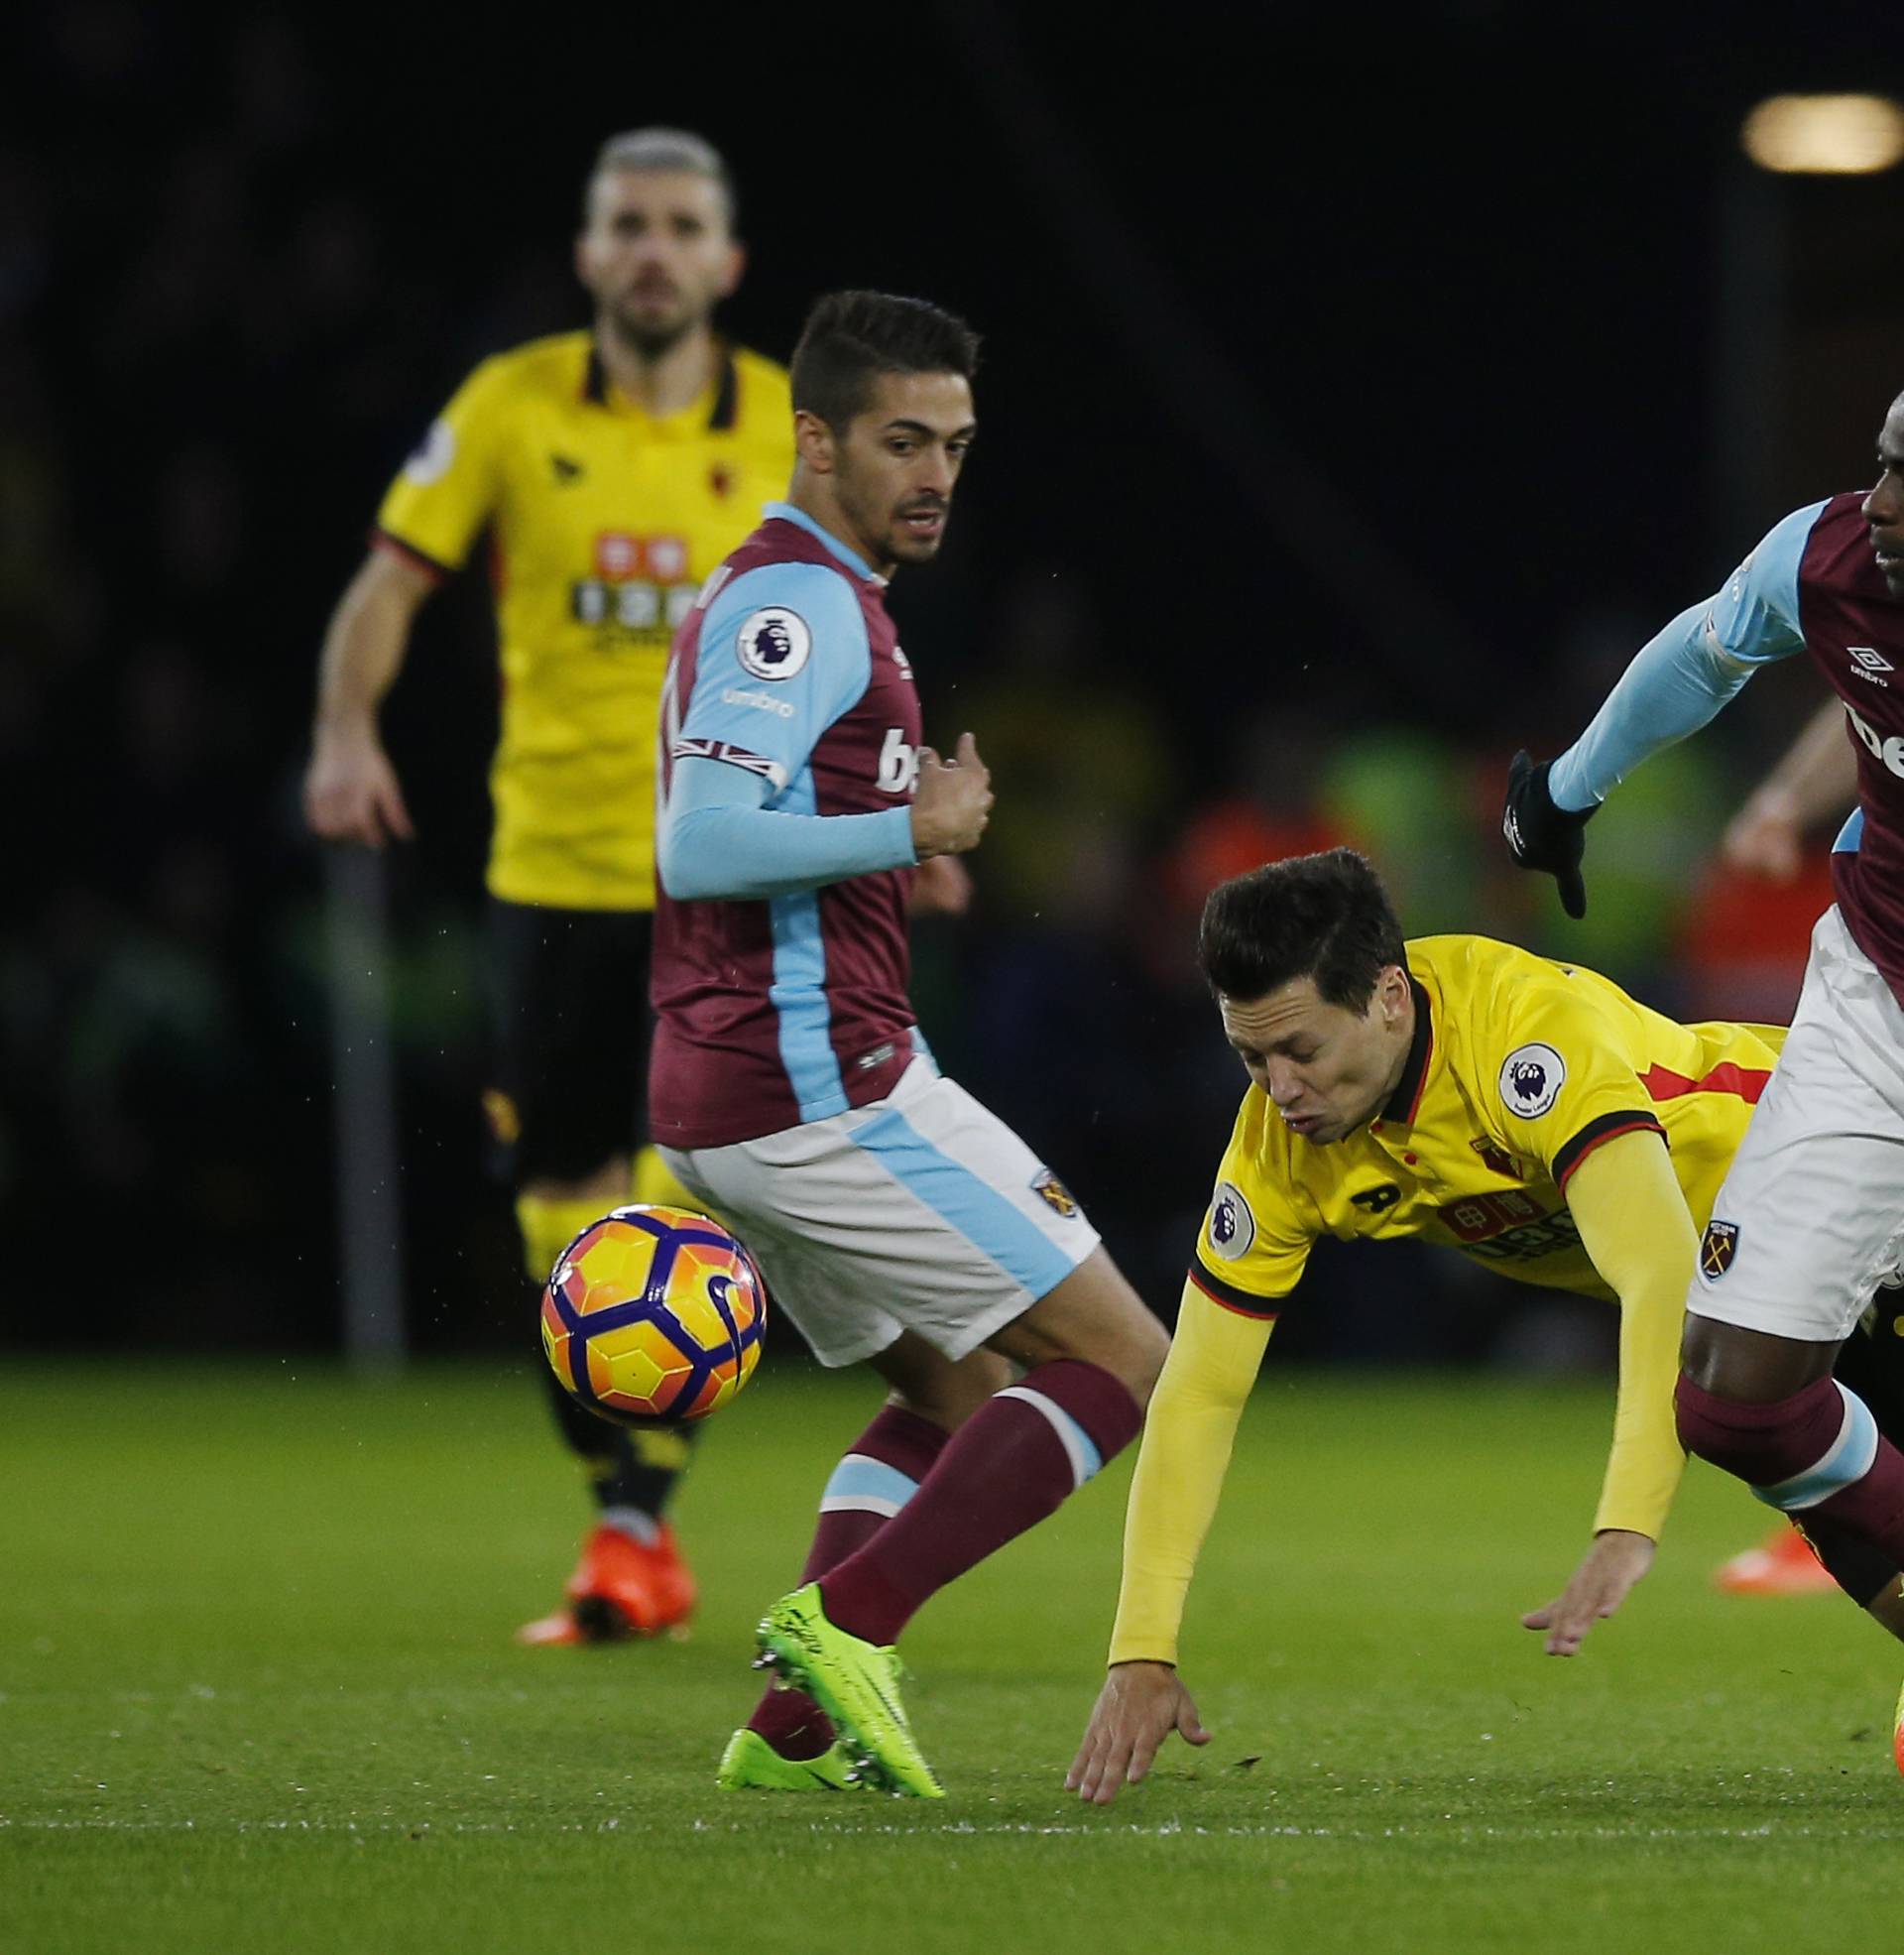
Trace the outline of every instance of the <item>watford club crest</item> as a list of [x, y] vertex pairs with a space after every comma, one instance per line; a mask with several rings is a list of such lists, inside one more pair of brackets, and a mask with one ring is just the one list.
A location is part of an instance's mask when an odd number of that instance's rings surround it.
[[1707, 1228], [1701, 1246], [1701, 1274], [1710, 1282], [1724, 1277], [1734, 1261], [1740, 1234], [1739, 1225], [1715, 1219]]
[[1056, 1175], [1048, 1168], [1041, 1171], [1031, 1184], [1038, 1196], [1061, 1218], [1072, 1219], [1080, 1210], [1074, 1196]]

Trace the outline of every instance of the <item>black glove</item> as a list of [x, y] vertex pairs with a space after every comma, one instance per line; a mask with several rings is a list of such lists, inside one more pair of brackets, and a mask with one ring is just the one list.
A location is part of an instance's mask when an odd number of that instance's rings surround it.
[[1520, 750], [1511, 762], [1502, 818], [1502, 833], [1516, 862], [1524, 868], [1553, 873], [1564, 910], [1574, 919], [1585, 917], [1586, 902], [1581, 866], [1584, 854], [1584, 827], [1599, 805], [1577, 812], [1563, 809], [1555, 803], [1547, 785], [1552, 762], [1535, 763], [1526, 750]]

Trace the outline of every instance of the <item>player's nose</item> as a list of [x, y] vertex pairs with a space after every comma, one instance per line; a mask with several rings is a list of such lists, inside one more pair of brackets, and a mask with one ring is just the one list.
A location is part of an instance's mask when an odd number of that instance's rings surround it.
[[949, 497], [955, 476], [951, 459], [942, 448], [934, 446], [923, 449], [916, 485], [919, 489]]

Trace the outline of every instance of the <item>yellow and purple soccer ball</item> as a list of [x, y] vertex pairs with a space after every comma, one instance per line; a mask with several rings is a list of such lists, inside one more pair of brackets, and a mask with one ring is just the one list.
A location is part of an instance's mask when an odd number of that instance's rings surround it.
[[705, 1215], [660, 1205], [633, 1204], [616, 1209], [575, 1236], [557, 1261], [541, 1299], [540, 1326], [544, 1354], [561, 1386], [584, 1407], [619, 1424], [681, 1423], [702, 1419], [731, 1402], [748, 1380], [759, 1361], [767, 1313], [767, 1288], [750, 1253], [728, 1230]]

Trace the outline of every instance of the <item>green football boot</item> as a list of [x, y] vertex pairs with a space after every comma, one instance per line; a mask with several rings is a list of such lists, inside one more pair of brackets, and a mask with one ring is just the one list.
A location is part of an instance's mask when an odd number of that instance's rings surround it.
[[863, 1789], [850, 1755], [837, 1741], [823, 1754], [801, 1762], [781, 1757], [760, 1734], [744, 1726], [734, 1733], [723, 1754], [717, 1776], [718, 1787], [725, 1790], [762, 1789], [800, 1791], [851, 1791]]
[[815, 1699], [835, 1725], [850, 1752], [863, 1757], [862, 1776], [895, 1793], [930, 1798], [943, 1797], [943, 1790], [913, 1739], [898, 1691], [901, 1666], [895, 1650], [879, 1648], [830, 1624], [823, 1610], [817, 1581], [784, 1597], [768, 1612], [757, 1632], [766, 1664]]

